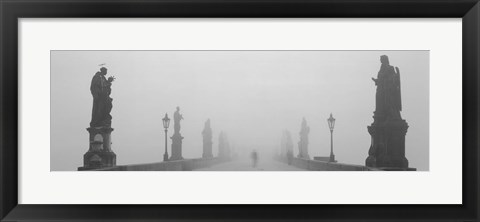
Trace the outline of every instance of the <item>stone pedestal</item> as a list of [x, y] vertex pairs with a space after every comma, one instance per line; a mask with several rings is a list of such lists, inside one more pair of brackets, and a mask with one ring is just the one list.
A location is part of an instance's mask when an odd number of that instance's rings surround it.
[[329, 162], [337, 162], [335, 159], [335, 155], [334, 154], [330, 154]]
[[369, 151], [369, 155], [366, 161], [366, 166], [369, 167], [383, 168], [402, 169], [407, 169], [409, 163], [405, 156], [405, 138], [408, 127], [407, 121], [400, 119], [396, 120], [388, 120], [381, 122], [374, 121], [372, 125], [367, 127], [371, 137], [371, 145]]
[[184, 137], [182, 137], [180, 133], [175, 133], [171, 138], [172, 140], [172, 142], [171, 149], [172, 147], [171, 154], [170, 160], [181, 160], [183, 159], [182, 154], [182, 141]]
[[305, 159], [310, 159], [309, 155], [307, 154], [303, 154], [305, 153], [301, 154], [297, 154], [299, 155], [296, 157], [300, 158]]
[[213, 158], [212, 145], [214, 144], [210, 141], [204, 141], [203, 146], [203, 153], [202, 157], [205, 158]]
[[169, 160], [168, 153], [164, 153], [163, 157], [163, 161], [168, 161]]
[[111, 149], [111, 133], [114, 129], [110, 127], [91, 127], [86, 129], [89, 133], [89, 149], [84, 155], [84, 163], [83, 167], [78, 168], [79, 171], [85, 170], [89, 170], [101, 168], [110, 167], [116, 166], [116, 155]]

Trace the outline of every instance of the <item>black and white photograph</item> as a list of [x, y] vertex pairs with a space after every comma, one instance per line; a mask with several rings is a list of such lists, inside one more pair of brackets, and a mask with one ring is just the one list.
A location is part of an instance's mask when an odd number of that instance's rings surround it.
[[0, 221], [173, 221], [265, 221], [372, 221], [379, 220], [410, 221], [479, 220], [479, 147], [480, 19], [480, 0], [448, 1], [443, 0], [379, 1], [322, 0], [240, 1], [169, 1], [159, 0], [137, 1], [46, 0], [24, 1], [0, 0], [2, 40], [0, 104], [1, 148]]
[[149, 51], [118, 51], [52, 50], [50, 54], [51, 63], [50, 84], [50, 171], [429, 171], [429, 112], [430, 54], [429, 50], [355, 51], [296, 51], [268, 50], [251, 51], [245, 50], [195, 51], [169, 50]]

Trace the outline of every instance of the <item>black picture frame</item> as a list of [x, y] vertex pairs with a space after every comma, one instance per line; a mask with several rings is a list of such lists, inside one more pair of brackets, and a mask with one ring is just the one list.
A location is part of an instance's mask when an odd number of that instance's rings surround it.
[[[130, 0], [120, 0], [116, 1], [102, 0], [97, 1], [91, 0], [0, 0], [1, 56], [0, 63], [1, 71], [0, 80], [1, 84], [0, 97], [1, 110], [0, 115], [0, 199], [0, 216], [2, 221], [173, 221], [203, 220], [234, 221], [258, 221], [262, 220], [285, 221], [369, 221], [373, 220], [388, 221], [479, 221], [479, 159], [478, 145], [479, 101], [479, 44], [480, 6], [477, 0], [291, 0], [147, 0], [140, 1]], [[463, 70], [463, 118], [463, 204], [459, 205], [32, 205], [18, 204], [18, 65], [18, 18], [98, 18], [149, 17], [205, 17], [216, 18], [239, 17], [276, 18], [312, 17], [407, 18], [462, 18]], [[445, 117], [445, 121], [456, 121], [454, 117]]]

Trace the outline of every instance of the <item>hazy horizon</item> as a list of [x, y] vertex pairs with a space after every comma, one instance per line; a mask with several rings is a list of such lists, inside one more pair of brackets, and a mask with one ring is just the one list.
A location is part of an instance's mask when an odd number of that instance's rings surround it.
[[[107, 76], [116, 76], [112, 89], [113, 106], [112, 113], [112, 150], [117, 154], [117, 165], [148, 163], [162, 161], [165, 147], [162, 119], [167, 112], [171, 119], [176, 107], [180, 106], [184, 119], [181, 123], [183, 140], [183, 158], [198, 158], [202, 156], [202, 131], [206, 120], [210, 118], [213, 135], [213, 155], [218, 155], [218, 137], [221, 130], [227, 133], [231, 147], [239, 153], [249, 153], [253, 148], [261, 151], [264, 156], [279, 149], [283, 130], [289, 130], [292, 136], [295, 156], [298, 152], [299, 134], [302, 118], [305, 118], [310, 128], [308, 152], [311, 158], [315, 156], [328, 156], [330, 152], [330, 132], [326, 121], [331, 112], [336, 119], [334, 134], [334, 152], [337, 160], [341, 163], [364, 165], [370, 145], [370, 136], [366, 127], [373, 122], [373, 112], [375, 108], [375, 85], [371, 78], [376, 78], [380, 67], [380, 55], [389, 55], [390, 65], [399, 67], [401, 74], [401, 84], [403, 109], [401, 115], [409, 125], [406, 137], [406, 155], [411, 167], [421, 170], [429, 170], [429, 51], [424, 51], [51, 51], [51, 171], [75, 171], [83, 164], [83, 154], [87, 152], [89, 143], [87, 129], [91, 119], [92, 97], [89, 90], [92, 77], [100, 68], [99, 64], [105, 63], [108, 70]], [[173, 120], [168, 132], [169, 138], [173, 133]], [[168, 139], [168, 150], [171, 155], [171, 140]]]

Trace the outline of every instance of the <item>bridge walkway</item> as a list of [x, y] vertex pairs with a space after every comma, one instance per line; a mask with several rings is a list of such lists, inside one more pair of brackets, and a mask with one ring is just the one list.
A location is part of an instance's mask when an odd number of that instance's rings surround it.
[[209, 167], [203, 168], [195, 169], [195, 171], [303, 171], [305, 170], [277, 161], [273, 160], [272, 158], [268, 158], [260, 159], [256, 167], [254, 167], [250, 158], [246, 157], [239, 157], [238, 159], [234, 159], [231, 161], [218, 164]]

